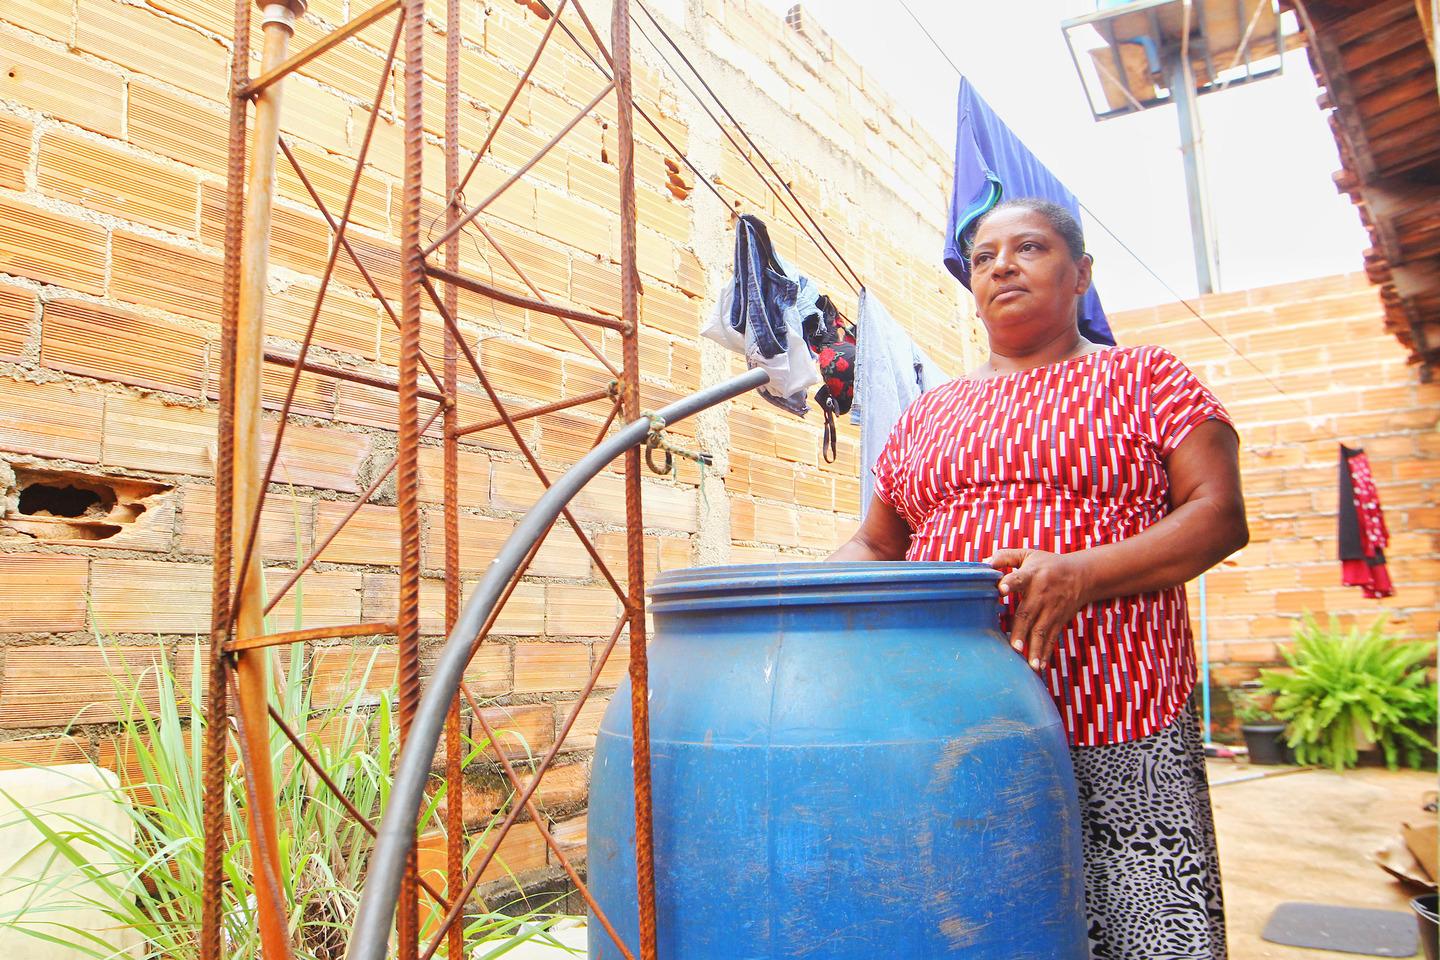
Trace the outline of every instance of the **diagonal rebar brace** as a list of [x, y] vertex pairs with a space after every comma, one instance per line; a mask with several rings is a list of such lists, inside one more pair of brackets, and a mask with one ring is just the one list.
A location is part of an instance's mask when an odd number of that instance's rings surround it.
[[[517, 802], [512, 803], [506, 817], [495, 830], [496, 842], [486, 849], [479, 863], [471, 873], [460, 896], [455, 901], [427, 950], [419, 956], [419, 960], [430, 960], [444, 938], [444, 931], [462, 916], [465, 903], [478, 885], [481, 876], [494, 858], [499, 849], [499, 839], [504, 837], [518, 819], [520, 813], [538, 788], [541, 778], [559, 752], [597, 682], [604, 665], [603, 661], [592, 669], [580, 696], [566, 718], [556, 738], [538, 764], [530, 782], [522, 792]], [[612, 632], [608, 644], [611, 648], [632, 618], [628, 610], [622, 614]], [[501, 748], [492, 742], [498, 755]]]
[[[400, 317], [352, 245], [348, 236], [341, 234], [339, 242], [371, 291], [396, 328], [400, 327]], [[279, 141], [279, 147], [289, 161], [317, 208], [333, 232], [338, 228], [336, 222], [291, 150], [283, 136]], [[422, 353], [419, 358], [421, 366], [427, 373], [436, 391], [444, 391], [441, 380]]]
[[612, 80], [583, 107], [548, 141], [532, 156], [485, 198], [476, 204], [438, 238], [421, 251], [421, 257], [428, 257], [473, 220], [489, 205], [536, 165], [610, 93], [614, 85]]
[[[494, 389], [469, 345], [460, 334], [458, 326], [448, 311], [436, 290], [427, 277], [421, 281], [445, 322], [456, 331], [458, 344], [476, 375], [483, 389], [501, 417], [505, 419], [506, 425], [524, 457], [544, 487], [549, 489], [552, 483], [534, 453], [520, 435], [503, 402]], [[560, 511], [572, 528], [577, 538], [595, 563], [602, 576], [621, 599], [625, 600], [625, 592], [586, 533], [567, 507]]]
[[[300, 348], [287, 387], [269, 457], [259, 485], [239, 569], [233, 617], [238, 617], [240, 604], [259, 532], [262, 513], [274, 471], [279, 459], [290, 413], [303, 369], [313, 339], [340, 247], [332, 246]], [[343, 238], [346, 232], [374, 128], [374, 112], [360, 146], [355, 171], [352, 176], [339, 224], [335, 229], [337, 238]], [[398, 48], [401, 20], [392, 39], [376, 97], [377, 106], [389, 84], [389, 72]], [[297, 161], [281, 138], [280, 144], [292, 165]]]
[[529, 80], [542, 55], [563, 11], [569, 0], [561, 0], [542, 35], [530, 62], [520, 76], [510, 95], [477, 151], [469, 167], [456, 186], [448, 191], [447, 205], [454, 205], [468, 184], [520, 94]]
[[[460, 686], [478, 627], [488, 615], [535, 537], [558, 518], [562, 506], [592, 478], [624, 451], [643, 442], [650, 432], [650, 421], [644, 418], [630, 422], [595, 448], [558, 479], [517, 526], [471, 594], [434, 667], [410, 737], [399, 758], [388, 803], [379, 827], [380, 835], [375, 846], [347, 950], [347, 960], [385, 960], [401, 877], [416, 840], [414, 827], [433, 758], [449, 707]], [[769, 382], [769, 374], [758, 368], [684, 398], [657, 412], [671, 424]], [[566, 721], [572, 725], [578, 709]]]
[[[475, 224], [480, 232], [505, 261], [538, 300], [547, 304], [551, 302], [510, 254], [496, 239], [483, 223]], [[612, 375], [618, 379], [621, 373], [600, 348], [595, 345], [584, 332], [574, 325], [569, 318], [558, 314], [551, 314], [556, 316], [567, 328]]]
[[238, 95], [247, 99], [253, 98], [273, 83], [284, 78], [372, 25], [399, 8], [401, 0], [383, 0], [271, 70], [262, 74], [241, 88]]
[[[368, 488], [358, 496], [346, 513], [323, 540], [272, 595], [265, 605], [264, 612], [268, 615], [288, 592], [313, 565], [348, 523], [368, 501], [396, 468], [399, 460], [398, 452], [379, 472]], [[446, 408], [438, 406], [418, 432], [424, 434]]]

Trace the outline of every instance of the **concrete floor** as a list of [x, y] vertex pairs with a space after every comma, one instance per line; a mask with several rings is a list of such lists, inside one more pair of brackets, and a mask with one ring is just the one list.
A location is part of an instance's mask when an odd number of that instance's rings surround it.
[[[1285, 901], [1301, 901], [1396, 910], [1410, 914], [1408, 901], [1417, 891], [1408, 890], [1370, 861], [1369, 855], [1388, 841], [1402, 822], [1421, 823], [1427, 815], [1420, 809], [1423, 795], [1437, 786], [1436, 774], [1367, 768], [1340, 774], [1315, 770], [1292, 772], [1294, 768], [1254, 767], [1232, 760], [1211, 760], [1209, 768], [1224, 882], [1231, 960], [1340, 960], [1357, 955], [1282, 946], [1262, 940], [1260, 934], [1274, 907]], [[506, 960], [572, 960], [584, 944], [584, 930], [571, 928], [556, 937], [570, 949], [531, 942], [506, 955]], [[1268, 774], [1262, 779], [1248, 779], [1258, 773]]]
[[1421, 810], [1422, 796], [1438, 786], [1435, 773], [1364, 768], [1340, 774], [1315, 769], [1248, 781], [1240, 778], [1284, 768], [1252, 768], [1232, 760], [1211, 760], [1210, 771], [1228, 922], [1231, 960], [1332, 960], [1355, 955], [1282, 946], [1262, 940], [1260, 934], [1273, 909], [1283, 901], [1303, 901], [1411, 912], [1407, 901], [1418, 891], [1408, 890], [1369, 860], [1370, 853], [1386, 843], [1403, 822], [1422, 823], [1428, 815]]

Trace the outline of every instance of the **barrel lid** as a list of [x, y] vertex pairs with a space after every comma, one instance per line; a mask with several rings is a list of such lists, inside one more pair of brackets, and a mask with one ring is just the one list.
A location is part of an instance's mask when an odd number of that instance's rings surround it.
[[779, 605], [821, 602], [823, 597], [850, 602], [872, 602], [981, 596], [993, 598], [1000, 573], [986, 564], [963, 562], [841, 562], [837, 561], [708, 566], [661, 572], [647, 592], [655, 601], [655, 609], [697, 609], [726, 604], [745, 605], [747, 601]]

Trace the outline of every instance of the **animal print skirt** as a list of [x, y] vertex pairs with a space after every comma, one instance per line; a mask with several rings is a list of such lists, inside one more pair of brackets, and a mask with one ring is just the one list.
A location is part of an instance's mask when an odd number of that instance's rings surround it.
[[1084, 866], [1091, 960], [1226, 960], [1227, 949], [1219, 867], [1202, 739], [1192, 703], [1165, 730], [1125, 744], [1071, 748], [1083, 823]]

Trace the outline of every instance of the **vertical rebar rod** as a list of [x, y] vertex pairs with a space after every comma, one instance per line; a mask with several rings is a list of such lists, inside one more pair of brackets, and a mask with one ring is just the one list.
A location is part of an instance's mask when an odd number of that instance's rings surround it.
[[[656, 936], [648, 704], [648, 672], [644, 602], [644, 544], [641, 490], [641, 458], [638, 446], [625, 454], [625, 490], [627, 533], [627, 602], [630, 612], [629, 628], [632, 731], [635, 797], [635, 850], [641, 959], [656, 959]], [[615, 0], [612, 12], [611, 41], [617, 102], [621, 241], [620, 245], [621, 317], [627, 325], [623, 333], [623, 358], [622, 399], [627, 420], [634, 421], [641, 416], [639, 385], [640, 369], [638, 341], [640, 287], [637, 266], [636, 210], [629, 0]]]
[[[262, 438], [261, 433], [263, 342], [271, 219], [276, 183], [276, 167], [283, 82], [274, 83], [256, 96], [253, 146], [251, 151], [238, 288], [233, 376], [233, 543], [248, 542], [251, 523], [259, 523], [256, 506], [263, 494], [261, 487]], [[280, 876], [277, 808], [270, 748], [270, 724], [267, 710], [269, 650], [253, 650], [236, 655], [236, 709], [243, 716], [247, 751], [257, 761], [245, 771], [255, 800], [246, 807], [256, 875]], [[288, 909], [276, 886], [259, 882], [255, 884], [262, 953], [265, 960], [280, 960], [289, 956]], [[262, 635], [265, 599], [259, 551], [253, 551], [242, 568], [234, 571], [240, 583], [234, 633], [239, 640]], [[266, 72], [285, 61], [295, 17], [305, 12], [305, 0], [265, 3], [262, 8], [263, 51], [261, 69]]]
[[211, 620], [203, 765], [204, 813], [204, 842], [202, 874], [201, 960], [221, 960], [226, 879], [224, 863], [227, 844], [226, 746], [229, 723], [229, 660], [223, 650], [232, 630], [231, 603], [231, 579], [233, 559], [234, 377], [244, 205], [248, 101], [238, 93], [248, 79], [250, 14], [249, 0], [234, 0], [234, 42], [231, 65], [221, 325], [221, 340], [215, 480], [215, 515]]
[[[445, 593], [445, 629], [448, 636], [459, 616], [461, 597], [459, 544], [458, 437], [458, 351], [455, 331], [448, 323], [444, 327], [444, 390], [449, 401], [444, 418], [443, 460], [443, 501]], [[464, 807], [460, 699], [457, 693], [446, 721], [446, 891], [453, 898], [464, 883]], [[446, 197], [445, 222], [448, 230], [459, 218], [459, 78], [461, 17], [460, 0], [446, 0], [446, 40], [445, 165]], [[458, 921], [447, 930], [448, 956], [453, 960], [463, 959], [464, 923]], [[460, 239], [457, 233], [444, 246], [444, 258], [447, 269], [460, 272]], [[445, 305], [451, 316], [458, 317], [458, 289], [449, 283], [444, 288]]]
[[[398, 434], [397, 501], [400, 531], [400, 572], [397, 630], [400, 734], [402, 746], [408, 739], [420, 700], [419, 636], [420, 543], [418, 491], [418, 373], [421, 349], [421, 286], [423, 263], [420, 253], [423, 127], [423, 86], [424, 0], [404, 0], [401, 13], [405, 21], [404, 109], [404, 162], [400, 219], [401, 249], [401, 319], [398, 376]], [[417, 856], [412, 846], [402, 884], [397, 916], [397, 949], [400, 960], [413, 960], [419, 950]]]

